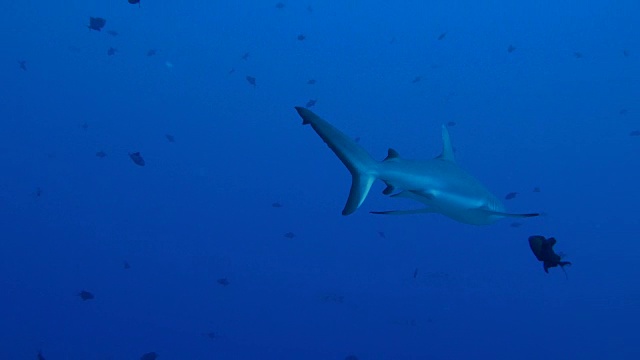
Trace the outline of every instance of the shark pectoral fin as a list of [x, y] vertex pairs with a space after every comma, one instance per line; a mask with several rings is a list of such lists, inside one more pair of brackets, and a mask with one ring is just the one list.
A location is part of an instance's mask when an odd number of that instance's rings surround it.
[[363, 202], [367, 196], [373, 183], [377, 178], [374, 176], [363, 174], [354, 174], [352, 177], [352, 183], [348, 199], [346, 204], [342, 212], [342, 215], [348, 215], [356, 211], [360, 206]]
[[432, 209], [428, 208], [422, 208], [424, 209], [407, 210], [403, 210], [381, 211], [372, 211], [369, 213], [373, 214], [392, 215], [404, 215], [417, 214], [432, 213], [436, 212]]

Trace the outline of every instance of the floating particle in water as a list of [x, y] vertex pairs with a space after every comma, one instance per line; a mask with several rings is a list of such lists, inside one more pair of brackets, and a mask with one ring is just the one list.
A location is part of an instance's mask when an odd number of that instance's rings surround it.
[[27, 71], [27, 66], [26, 68], [27, 61], [23, 60], [19, 60], [18, 62], [20, 69], [24, 70], [22, 71]]
[[96, 157], [101, 158], [103, 158], [107, 156], [106, 152], [105, 152], [101, 150], [95, 153]]
[[519, 222], [512, 222], [510, 225], [510, 227], [517, 228], [521, 227], [523, 224]]
[[308, 108], [315, 106], [315, 105], [317, 101], [316, 99], [311, 99], [306, 103], [305, 107]]
[[165, 138], [169, 141], [167, 142], [174, 143], [175, 141], [175, 137], [173, 135], [169, 134], [165, 134]]
[[296, 235], [292, 232], [288, 232], [284, 234], [284, 237], [289, 239], [293, 239]]
[[146, 56], [151, 57], [151, 56], [155, 56], [157, 54], [157, 50], [155, 49], [149, 49], [146, 54]]
[[280, 208], [284, 206], [279, 202], [274, 202], [273, 204], [272, 202], [272, 207], [276, 208]]
[[517, 48], [513, 45], [509, 45], [507, 49], [508, 54], [509, 53], [513, 53], [516, 49]]
[[533, 190], [533, 192], [537, 193], [541, 192], [541, 188], [539, 187], [534, 187]]
[[629, 133], [629, 135], [633, 137], [637, 137], [640, 136], [640, 130], [634, 130]]
[[297, 37], [297, 40], [302, 41], [304, 41], [306, 38], [307, 37], [303, 34], [299, 34]]
[[107, 51], [107, 55], [110, 56], [112, 56], [116, 54], [118, 50], [116, 48], [110, 47]]
[[278, 9], [282, 9], [286, 6], [285, 5], [283, 2], [279, 2], [275, 4], [275, 7]]
[[307, 82], [308, 85], [312, 85], [316, 84], [317, 81], [314, 79], [309, 79]]
[[440, 34], [437, 39], [440, 40], [446, 39], [445, 38], [447, 34], [447, 32], [444, 32]]
[[230, 283], [227, 278], [219, 278], [221, 279], [217, 279], [217, 283], [225, 287], [229, 285]]
[[250, 85], [255, 87], [256, 85], [256, 78], [252, 76], [248, 76], [250, 75], [246, 76], [246, 80]]
[[414, 84], [415, 84], [421, 81], [422, 79], [422, 77], [421, 76], [417, 76], [410, 82]]
[[116, 36], [120, 35], [119, 34], [117, 31], [113, 30], [108, 30], [107, 33], [108, 34], [115, 37]]
[[456, 126], [456, 122], [454, 121], [450, 121], [445, 124], [449, 127], [453, 127]]

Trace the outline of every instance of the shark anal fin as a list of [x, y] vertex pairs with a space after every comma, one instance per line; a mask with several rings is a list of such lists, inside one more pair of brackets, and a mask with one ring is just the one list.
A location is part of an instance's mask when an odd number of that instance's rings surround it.
[[382, 193], [385, 195], [389, 195], [393, 193], [395, 190], [395, 188], [391, 185], [385, 182], [386, 186]]
[[432, 209], [428, 208], [424, 208], [422, 209], [406, 210], [402, 210], [380, 211], [373, 211], [369, 212], [372, 214], [387, 215], [406, 215], [417, 214], [432, 213], [436, 212]]

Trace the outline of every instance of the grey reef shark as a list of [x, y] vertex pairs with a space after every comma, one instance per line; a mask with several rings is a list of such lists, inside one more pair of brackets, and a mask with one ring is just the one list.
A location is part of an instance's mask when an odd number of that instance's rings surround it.
[[310, 110], [302, 107], [294, 107], [303, 120], [303, 125], [310, 125], [349, 170], [352, 176], [352, 183], [348, 199], [341, 214], [348, 215], [356, 211], [365, 200], [374, 181], [378, 179], [386, 184], [383, 194], [393, 197], [408, 198], [426, 205], [426, 207], [412, 210], [372, 211], [373, 214], [398, 215], [428, 213], [439, 213], [459, 222], [474, 225], [489, 225], [502, 218], [525, 218], [538, 216], [538, 213], [513, 214], [507, 212], [500, 200], [471, 175], [456, 164], [447, 126], [442, 126], [443, 149], [441, 155], [429, 160], [414, 160], [401, 158], [395, 149], [389, 149], [387, 157], [382, 161], [378, 161], [371, 157], [367, 151], [351, 138]]

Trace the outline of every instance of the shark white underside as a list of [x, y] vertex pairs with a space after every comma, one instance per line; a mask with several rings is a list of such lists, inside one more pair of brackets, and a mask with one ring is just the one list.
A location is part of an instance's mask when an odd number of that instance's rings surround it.
[[348, 215], [356, 211], [364, 201], [374, 181], [378, 179], [388, 185], [383, 194], [412, 199], [424, 204], [425, 208], [413, 210], [402, 210], [371, 212], [375, 214], [389, 214], [396, 215], [426, 213], [439, 213], [462, 223], [478, 225], [486, 225], [506, 217], [531, 217], [540, 215], [535, 213], [527, 214], [515, 214], [507, 213], [503, 204], [478, 181], [456, 164], [447, 127], [442, 125], [443, 150], [441, 155], [431, 160], [411, 160], [401, 158], [395, 150], [389, 149], [387, 157], [382, 161], [377, 161], [370, 156], [367, 151], [352, 139], [308, 109], [296, 106], [297, 113], [302, 117], [304, 126], [309, 124], [345, 165], [352, 175], [352, 183], [348, 199], [341, 214]]

